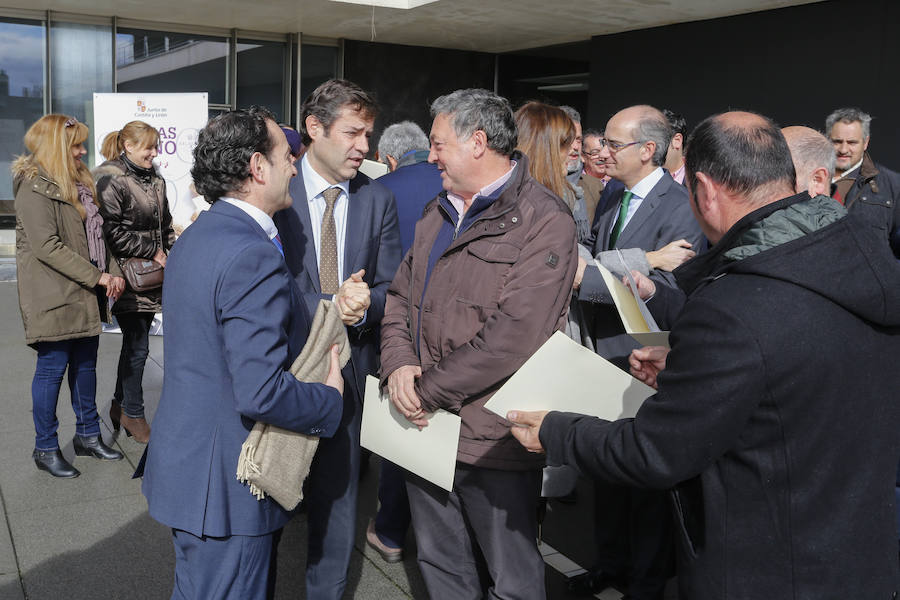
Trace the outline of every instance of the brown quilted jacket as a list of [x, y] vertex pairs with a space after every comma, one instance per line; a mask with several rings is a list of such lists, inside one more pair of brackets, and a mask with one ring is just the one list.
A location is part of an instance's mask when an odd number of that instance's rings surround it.
[[460, 414], [462, 421], [457, 461], [481, 467], [508, 470], [537, 469], [543, 465], [543, 456], [527, 453], [509, 432], [510, 423], [484, 408], [485, 402], [552, 334], [564, 325], [577, 263], [574, 221], [564, 202], [529, 176], [526, 159], [517, 153], [517, 167], [503, 192], [445, 251], [433, 268], [423, 302], [423, 287], [430, 251], [441, 228], [450, 217], [443, 207], [444, 193], [426, 207], [422, 220], [417, 224], [413, 246], [404, 259], [388, 292], [381, 342], [382, 382], [398, 367], [419, 364], [424, 372], [415, 387], [426, 411], [442, 408]]

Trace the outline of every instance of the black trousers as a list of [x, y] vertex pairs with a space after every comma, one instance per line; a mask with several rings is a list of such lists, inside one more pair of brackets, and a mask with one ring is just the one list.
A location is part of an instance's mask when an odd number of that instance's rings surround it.
[[595, 539], [597, 546], [597, 557], [595, 568], [626, 582], [628, 596], [641, 600], [662, 600], [667, 580], [674, 575], [674, 546], [672, 514], [667, 491], [643, 490], [608, 485], [601, 482], [595, 482]]
[[142, 382], [145, 365], [149, 352], [149, 333], [154, 314], [148, 312], [118, 313], [116, 317], [122, 331], [122, 342], [117, 371], [117, 377], [114, 398], [121, 406], [123, 414], [133, 418], [144, 418], [144, 408]]
[[537, 546], [537, 507], [541, 483], [541, 471], [502, 471], [457, 464], [453, 492], [448, 492], [414, 475], [408, 475], [407, 488], [418, 552], [418, 563], [430, 595], [435, 600], [472, 600], [486, 598], [529, 600], [545, 600], [544, 562]]

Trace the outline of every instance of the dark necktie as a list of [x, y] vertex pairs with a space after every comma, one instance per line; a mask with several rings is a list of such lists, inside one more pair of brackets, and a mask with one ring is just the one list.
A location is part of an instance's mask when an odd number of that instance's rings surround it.
[[319, 272], [321, 290], [322, 294], [336, 294], [339, 288], [338, 265], [338, 253], [336, 235], [336, 226], [334, 216], [334, 208], [341, 191], [339, 187], [331, 187], [323, 192], [326, 206], [321, 225]]
[[608, 249], [614, 249], [616, 242], [624, 228], [630, 202], [633, 195], [632, 191], [626, 191], [623, 196], [620, 207], [618, 216], [612, 232], [609, 239]]

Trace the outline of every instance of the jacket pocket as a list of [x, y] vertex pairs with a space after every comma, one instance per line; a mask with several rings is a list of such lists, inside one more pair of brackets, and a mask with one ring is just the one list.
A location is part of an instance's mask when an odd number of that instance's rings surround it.
[[467, 250], [469, 254], [481, 260], [491, 263], [505, 263], [512, 264], [517, 260], [520, 252], [519, 248], [511, 244], [494, 239], [484, 239], [475, 241], [467, 245]]
[[699, 479], [696, 478], [678, 485], [678, 486], [670, 491], [677, 534], [681, 544], [687, 555], [693, 559], [698, 557], [697, 549], [703, 544], [703, 521], [702, 492]]
[[518, 259], [520, 251], [516, 246], [495, 240], [478, 240], [466, 246], [466, 259], [459, 273], [460, 282], [457, 300], [471, 305], [497, 309], [500, 293], [505, 279], [514, 264]]

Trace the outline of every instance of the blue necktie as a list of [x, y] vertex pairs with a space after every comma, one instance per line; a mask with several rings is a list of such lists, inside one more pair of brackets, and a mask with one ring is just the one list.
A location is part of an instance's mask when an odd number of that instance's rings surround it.
[[277, 235], [270, 239], [284, 258], [284, 252], [282, 243], [279, 234], [275, 234]]

